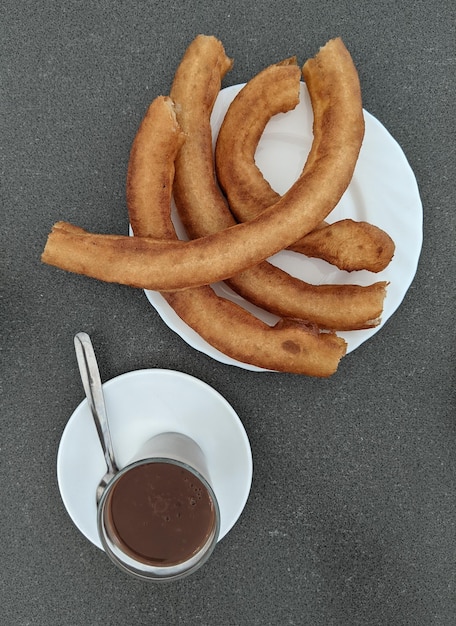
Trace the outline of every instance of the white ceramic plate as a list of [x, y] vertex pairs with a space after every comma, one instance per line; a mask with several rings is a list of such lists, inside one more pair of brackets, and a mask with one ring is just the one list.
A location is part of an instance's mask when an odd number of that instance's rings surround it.
[[[252, 479], [252, 459], [250, 445], [244, 428], [238, 416], [226, 400], [209, 385], [189, 375], [171, 370], [150, 369], [130, 372], [109, 380], [103, 387], [115, 455], [120, 467], [126, 465], [143, 443], [160, 432], [177, 431], [189, 436], [197, 442], [205, 454], [213, 486], [220, 507], [221, 517], [220, 540], [228, 533], [239, 517], [247, 501]], [[97, 517], [95, 495], [97, 486], [106, 471], [105, 461], [88, 403], [85, 399], [74, 411], [63, 432], [57, 456], [57, 478], [63, 502], [73, 522], [92, 543], [102, 549], [97, 530]]]
[[[322, 260], [305, 258], [301, 255], [285, 251], [276, 255], [269, 260], [287, 272], [312, 284], [330, 283], [367, 285], [380, 280], [390, 281], [381, 324], [373, 329], [337, 333], [348, 343], [347, 354], [377, 333], [400, 305], [415, 275], [422, 244], [422, 205], [415, 177], [401, 148], [379, 121], [365, 111], [365, 136], [353, 177], [347, 190], [326, 221], [332, 222], [347, 218], [369, 222], [385, 230], [394, 240], [396, 248], [393, 260], [383, 272], [376, 274], [365, 271], [348, 273], [340, 270]], [[283, 195], [300, 174], [311, 146], [313, 114], [306, 87], [302, 82], [300, 103], [293, 111], [275, 116], [268, 124], [259, 143], [256, 155], [256, 163], [274, 189]], [[256, 371], [265, 370], [233, 360], [212, 347], [180, 319], [158, 292], [145, 291], [146, 296], [168, 326], [177, 333], [191, 346], [221, 362]], [[237, 85], [221, 91], [215, 105], [211, 119], [214, 143], [228, 106], [243, 85]], [[263, 311], [245, 301], [223, 284], [212, 285], [217, 293], [237, 302], [268, 323], [274, 323], [278, 318]], [[185, 239], [181, 223], [174, 212], [173, 218], [178, 234]]]

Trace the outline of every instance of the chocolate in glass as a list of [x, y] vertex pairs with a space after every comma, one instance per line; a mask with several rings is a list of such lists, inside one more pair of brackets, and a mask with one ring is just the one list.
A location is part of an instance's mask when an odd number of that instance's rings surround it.
[[158, 461], [137, 465], [121, 476], [108, 496], [106, 511], [106, 525], [112, 540], [125, 554], [149, 566], [166, 567], [185, 562], [198, 552], [207, 542], [213, 532], [216, 517], [214, 503], [206, 486], [195, 474], [181, 465], [165, 461]]

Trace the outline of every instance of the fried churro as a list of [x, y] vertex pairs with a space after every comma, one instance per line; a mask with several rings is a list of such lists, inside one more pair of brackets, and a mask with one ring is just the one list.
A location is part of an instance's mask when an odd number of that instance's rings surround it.
[[[267, 124], [273, 116], [291, 109], [292, 98], [299, 87], [289, 82], [283, 84], [280, 90], [276, 89], [276, 74], [280, 70], [276, 64], [268, 67], [247, 82], [232, 101], [224, 117], [218, 134], [215, 153], [216, 171], [218, 181], [227, 198], [231, 211], [240, 222], [253, 219], [263, 210], [277, 202], [280, 196], [263, 176], [255, 161], [255, 154], [261, 137]], [[302, 253], [310, 257], [321, 258], [345, 271], [364, 270], [375, 272], [382, 271], [390, 263], [395, 247], [393, 241], [383, 230], [369, 223], [346, 219], [330, 224], [323, 222], [317, 229], [290, 245], [289, 249]], [[303, 173], [311, 163], [306, 161]]]

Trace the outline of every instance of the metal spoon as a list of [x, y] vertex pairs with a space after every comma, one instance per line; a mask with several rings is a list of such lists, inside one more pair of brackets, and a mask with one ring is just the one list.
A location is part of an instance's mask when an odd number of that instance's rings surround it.
[[107, 485], [119, 470], [115, 459], [109, 427], [103, 393], [100, 375], [92, 343], [89, 335], [83, 331], [75, 335], [74, 342], [77, 360], [83, 385], [92, 415], [95, 423], [107, 466], [107, 472], [101, 480], [97, 488], [96, 495], [97, 504], [100, 499], [103, 492]]

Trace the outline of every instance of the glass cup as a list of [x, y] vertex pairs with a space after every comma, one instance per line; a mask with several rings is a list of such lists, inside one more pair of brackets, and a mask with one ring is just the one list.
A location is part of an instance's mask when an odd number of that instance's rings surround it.
[[105, 551], [112, 561], [121, 569], [139, 578], [154, 581], [169, 581], [179, 579], [192, 573], [205, 563], [215, 548], [220, 530], [220, 512], [203, 452], [196, 442], [181, 433], [170, 432], [158, 435], [147, 441], [129, 463], [110, 480], [99, 499], [97, 514], [98, 532]]

